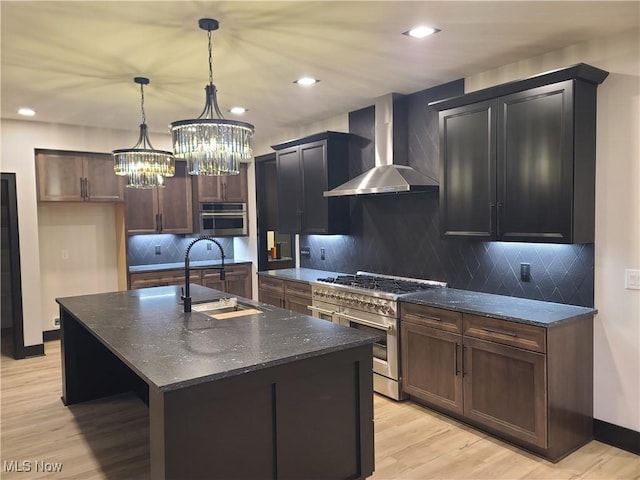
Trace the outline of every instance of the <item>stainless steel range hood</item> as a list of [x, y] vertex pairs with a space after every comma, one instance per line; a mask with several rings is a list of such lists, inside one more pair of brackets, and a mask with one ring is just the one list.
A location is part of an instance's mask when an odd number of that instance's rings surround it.
[[[350, 196], [357, 195], [410, 192], [434, 190], [439, 186], [437, 181], [424, 175], [406, 164], [407, 160], [406, 144], [403, 149], [394, 148], [394, 139], [406, 142], [407, 135], [406, 128], [406, 120], [399, 122], [393, 122], [400, 119], [394, 117], [394, 98], [399, 97], [393, 93], [377, 98], [375, 104], [375, 167], [331, 190], [323, 193], [324, 197]], [[403, 158], [397, 158], [399, 150], [403, 152]]]

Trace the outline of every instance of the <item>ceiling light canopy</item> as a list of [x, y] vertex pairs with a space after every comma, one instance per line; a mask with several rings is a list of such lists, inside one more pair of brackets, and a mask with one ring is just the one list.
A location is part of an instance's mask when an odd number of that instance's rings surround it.
[[135, 77], [134, 82], [140, 85], [141, 95], [141, 107], [142, 121], [138, 141], [132, 148], [115, 150], [112, 152], [114, 159], [114, 172], [118, 175], [127, 176], [128, 180], [127, 188], [151, 188], [164, 186], [164, 177], [172, 177], [175, 173], [175, 161], [172, 152], [154, 149], [149, 139], [144, 108], [144, 85], [149, 84], [149, 79], [144, 77]]
[[415, 38], [421, 39], [436, 33], [440, 31], [439, 29], [431, 27], [425, 26], [418, 26], [414, 28], [402, 33], [405, 35]]
[[17, 112], [19, 115], [26, 116], [35, 116], [36, 112], [33, 109], [25, 107], [21, 107], [23, 108], [19, 108]]
[[252, 139], [254, 131], [254, 126], [248, 123], [224, 119], [217, 102], [217, 90], [213, 82], [211, 31], [219, 29], [219, 21], [212, 19], [204, 18], [199, 20], [199, 27], [207, 31], [208, 37], [209, 71], [209, 84], [205, 87], [206, 101], [204, 109], [198, 118], [171, 122], [170, 129], [172, 136], [174, 157], [187, 160], [187, 172], [192, 175], [232, 175], [239, 174], [239, 161], [252, 159]]
[[311, 77], [302, 77], [300, 78], [293, 83], [295, 83], [302, 86], [310, 86], [315, 84], [319, 82], [319, 80]]

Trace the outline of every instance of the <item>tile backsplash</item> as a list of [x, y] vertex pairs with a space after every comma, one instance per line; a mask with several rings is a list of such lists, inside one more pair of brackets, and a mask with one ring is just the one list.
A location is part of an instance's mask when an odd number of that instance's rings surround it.
[[[352, 216], [351, 234], [332, 236], [317, 235], [301, 236], [300, 245], [311, 247], [311, 257], [301, 257], [301, 267], [350, 273], [362, 270], [377, 273], [446, 281], [449, 287], [592, 307], [594, 295], [594, 244], [565, 245], [504, 242], [484, 242], [467, 240], [441, 239], [439, 229], [438, 194], [430, 193], [380, 195], [356, 197], [351, 200]], [[520, 263], [529, 263], [531, 267], [530, 282], [520, 280]], [[326, 260], [320, 260], [320, 247], [326, 250]]]
[[[138, 265], [146, 265], [168, 263], [184, 262], [187, 247], [197, 237], [193, 236], [162, 234], [152, 234], [150, 235], [133, 235], [128, 237], [128, 262], [129, 266]], [[194, 261], [213, 260], [220, 260], [220, 252], [217, 246], [212, 244], [212, 250], [207, 250], [207, 245], [212, 243], [203, 241], [194, 245], [190, 253], [190, 259]], [[225, 258], [234, 258], [233, 238], [215, 238], [221, 244], [225, 254]], [[160, 247], [160, 254], [156, 254], [156, 246]]]

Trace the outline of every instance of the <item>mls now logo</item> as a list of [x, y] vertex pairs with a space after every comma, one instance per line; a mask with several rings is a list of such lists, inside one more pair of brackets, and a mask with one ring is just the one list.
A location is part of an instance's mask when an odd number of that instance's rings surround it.
[[20, 461], [16, 460], [5, 460], [3, 463], [3, 471], [8, 473], [11, 472], [44, 472], [51, 473], [60, 472], [62, 469], [62, 462], [48, 462], [36, 460], [33, 461], [27, 460]]

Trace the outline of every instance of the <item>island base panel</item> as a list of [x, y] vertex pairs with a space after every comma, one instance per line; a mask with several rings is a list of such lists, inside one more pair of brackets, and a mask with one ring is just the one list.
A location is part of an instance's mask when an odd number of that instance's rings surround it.
[[67, 311], [61, 307], [60, 312], [61, 328], [62, 388], [62, 400], [65, 405], [69, 405], [131, 391], [135, 392], [148, 404], [148, 388], [146, 383], [141, 379], [99, 341]]
[[151, 478], [234, 479], [243, 478], [288, 479], [366, 478], [373, 473], [373, 408], [372, 385], [372, 347], [368, 345], [180, 389], [163, 392], [154, 389], [150, 391], [150, 424]]

